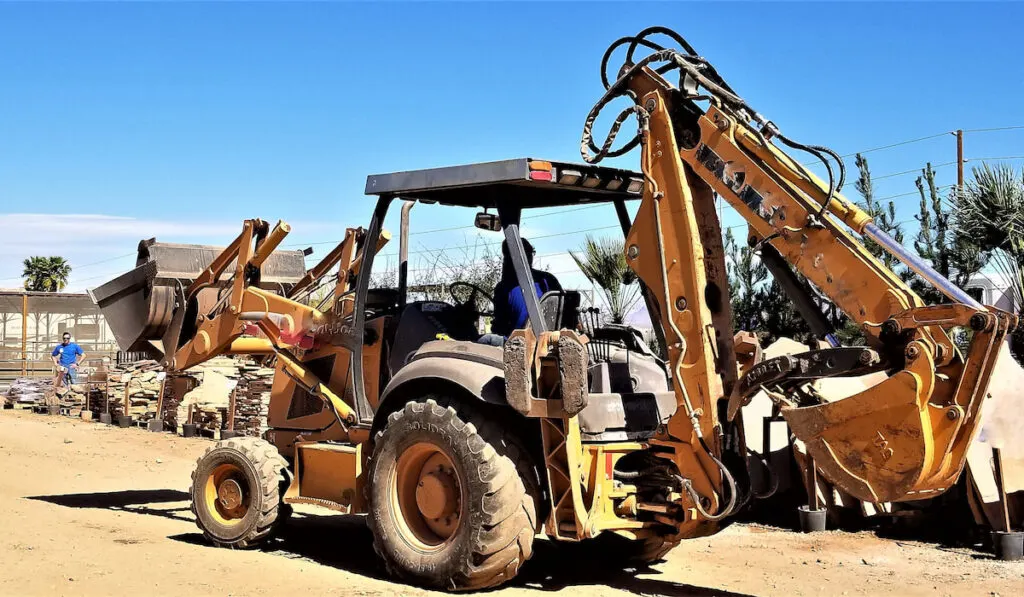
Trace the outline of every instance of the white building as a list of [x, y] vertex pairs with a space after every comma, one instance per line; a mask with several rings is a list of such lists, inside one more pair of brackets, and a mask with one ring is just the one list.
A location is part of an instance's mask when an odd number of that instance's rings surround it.
[[1010, 278], [1000, 272], [980, 272], [972, 277], [966, 286], [967, 292], [983, 303], [1015, 314], [1019, 307], [1019, 300], [1015, 300], [1015, 290]]

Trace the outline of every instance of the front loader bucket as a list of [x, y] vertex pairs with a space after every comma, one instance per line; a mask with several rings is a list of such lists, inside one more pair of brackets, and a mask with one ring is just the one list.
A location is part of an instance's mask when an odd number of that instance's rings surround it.
[[978, 429], [980, 411], [995, 364], [999, 346], [1008, 330], [1005, 319], [998, 324], [977, 332], [963, 361], [937, 367], [928, 343], [920, 340], [910, 342], [906, 367], [881, 383], [848, 397], [809, 407], [782, 406], [782, 413], [795, 437], [805, 444], [815, 466], [838, 488], [862, 501], [877, 503], [917, 500], [932, 497], [949, 489], [956, 481], [965, 464], [967, 451]]
[[[171, 322], [177, 291], [188, 287], [224, 249], [212, 246], [163, 243], [150, 239], [139, 242], [136, 268], [90, 291], [91, 298], [100, 309], [122, 351], [146, 351], [163, 357], [162, 338]], [[303, 251], [276, 251], [264, 262], [259, 287], [283, 294], [306, 274]], [[218, 288], [213, 287], [201, 290], [198, 296], [200, 309], [213, 307], [217, 299]], [[233, 262], [226, 270], [220, 281], [225, 282], [236, 267]]]

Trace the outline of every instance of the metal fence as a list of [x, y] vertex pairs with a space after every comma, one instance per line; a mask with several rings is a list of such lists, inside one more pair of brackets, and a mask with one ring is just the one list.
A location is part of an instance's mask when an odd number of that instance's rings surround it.
[[112, 333], [95, 305], [87, 294], [14, 291], [2, 290], [0, 294], [0, 386], [5, 386], [18, 376], [50, 376], [54, 370], [50, 354], [65, 332], [71, 332], [74, 341], [84, 350], [87, 360], [107, 357], [116, 361], [118, 349]]

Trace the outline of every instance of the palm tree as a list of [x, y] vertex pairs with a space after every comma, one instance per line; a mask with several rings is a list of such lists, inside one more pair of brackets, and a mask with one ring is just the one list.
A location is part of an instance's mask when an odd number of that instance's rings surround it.
[[34, 256], [23, 260], [24, 270], [22, 276], [25, 280], [24, 286], [27, 291], [57, 292], [65, 288], [72, 268], [63, 257], [55, 256], [48, 257]]
[[584, 275], [601, 289], [604, 300], [608, 308], [608, 319], [613, 323], [623, 323], [640, 297], [636, 274], [627, 264], [623, 249], [623, 241], [610, 238], [595, 239], [588, 235], [583, 246], [580, 254], [570, 251], [571, 256]]
[[993, 251], [993, 263], [1012, 282], [1015, 302], [1020, 306], [1024, 300], [1024, 277], [1021, 272], [1024, 267], [1024, 176], [1017, 174], [1011, 166], [1004, 164], [992, 166], [986, 163], [972, 171], [972, 180], [967, 183], [956, 222], [963, 232], [975, 240], [983, 250]]
[[[972, 176], [959, 203], [960, 209], [955, 222], [962, 232], [977, 242], [981, 250], [990, 253], [992, 257], [991, 263], [1010, 281], [1012, 296], [1019, 313], [1024, 305], [1024, 174], [1018, 174], [1011, 165], [1001, 164], [991, 166], [986, 163], [979, 168], [972, 168]], [[1010, 348], [1019, 362], [1024, 358], [1024, 330], [1018, 329], [1013, 335]]]

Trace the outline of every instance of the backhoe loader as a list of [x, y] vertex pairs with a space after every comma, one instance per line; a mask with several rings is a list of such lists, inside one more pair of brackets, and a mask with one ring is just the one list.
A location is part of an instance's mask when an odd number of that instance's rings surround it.
[[[266, 262], [288, 232], [288, 226], [247, 219], [241, 234], [225, 251], [167, 292], [151, 292], [148, 312], [172, 315], [145, 319], [122, 335], [158, 341], [168, 370], [183, 370], [221, 353], [259, 354], [276, 368], [265, 438], [232, 438], [214, 445], [199, 459], [192, 480], [192, 506], [199, 526], [212, 543], [229, 547], [254, 546], [271, 536], [293, 504], [312, 504], [347, 513], [365, 513], [376, 550], [392, 573], [407, 582], [454, 591], [496, 586], [513, 578], [532, 552], [535, 535], [570, 543], [612, 534], [623, 559], [655, 561], [682, 540], [716, 533], [750, 497], [741, 408], [758, 390], [768, 392], [823, 476], [856, 498], [875, 502], [917, 500], [941, 494], [956, 482], [975, 433], [999, 344], [1017, 323], [1015, 316], [978, 303], [881, 231], [868, 214], [842, 196], [842, 164], [829, 149], [794, 141], [750, 106], [677, 33], [656, 27], [614, 42], [601, 63], [606, 92], [585, 120], [582, 165], [530, 158], [368, 176], [365, 193], [377, 199], [368, 228], [348, 229], [338, 247], [300, 279], [275, 289], [264, 283]], [[461, 284], [466, 300], [416, 300], [409, 284], [409, 226], [414, 206], [422, 204], [476, 208], [476, 227], [502, 233], [520, 288], [535, 288], [519, 232], [525, 209], [612, 204], [623, 234], [625, 258], [637, 276], [662, 352], [652, 351], [635, 328], [581, 320], [579, 292], [523, 293], [529, 320], [497, 346], [479, 342], [488, 290]], [[733, 337], [717, 194], [749, 223], [749, 239], [826, 347], [759, 362], [748, 335], [739, 351]], [[392, 236], [381, 227], [395, 201], [402, 204], [396, 288], [371, 288], [372, 263]], [[861, 238], [872, 239], [949, 298], [946, 304], [928, 306], [864, 247]], [[884, 382], [832, 402], [815, 391], [815, 380], [885, 372]], [[866, 346], [840, 346], [817, 306], [827, 300], [863, 328]], [[603, 108], [618, 97], [628, 101], [601, 147], [592, 140], [591, 128]], [[637, 149], [640, 171], [601, 167], [596, 162]], [[819, 157], [830, 176], [822, 181], [781, 147]], [[614, 136], [629, 117], [639, 122], [636, 137], [614, 150]], [[962, 352], [946, 334], [953, 326], [970, 329], [970, 345]], [[604, 72], [615, 49], [625, 49], [626, 59], [613, 81]], [[308, 301], [309, 291], [328, 283], [334, 289], [322, 303]], [[672, 39], [674, 49], [653, 42], [655, 34]]]

